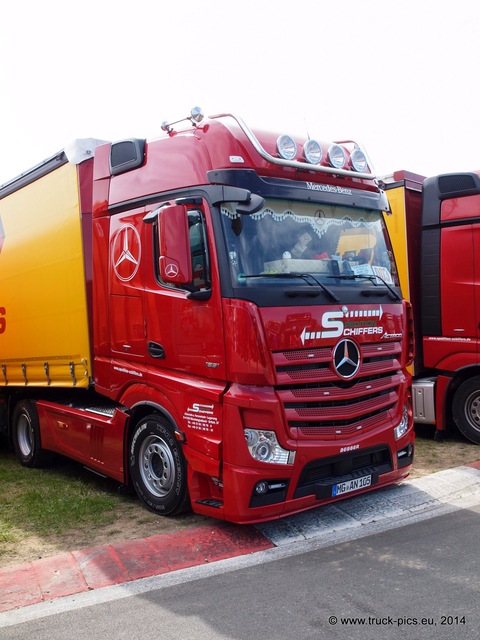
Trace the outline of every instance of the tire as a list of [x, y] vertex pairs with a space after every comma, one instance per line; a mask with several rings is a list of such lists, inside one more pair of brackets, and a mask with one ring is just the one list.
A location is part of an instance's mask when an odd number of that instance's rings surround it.
[[132, 433], [129, 448], [129, 468], [131, 481], [139, 498], [147, 508], [159, 515], [171, 516], [177, 515], [188, 508], [187, 467], [185, 458], [180, 445], [177, 441], [168, 422], [156, 415], [150, 415], [141, 420], [135, 427]]
[[463, 382], [457, 390], [453, 399], [452, 408], [454, 420], [460, 432], [468, 439], [476, 444], [480, 444], [480, 376], [476, 376]]
[[35, 402], [28, 400], [22, 400], [16, 406], [13, 414], [12, 423], [13, 428], [12, 431], [14, 450], [19, 461], [23, 466], [31, 468], [38, 468], [46, 466], [52, 463], [55, 457], [54, 453], [43, 449], [41, 445], [41, 440], [40, 427]]

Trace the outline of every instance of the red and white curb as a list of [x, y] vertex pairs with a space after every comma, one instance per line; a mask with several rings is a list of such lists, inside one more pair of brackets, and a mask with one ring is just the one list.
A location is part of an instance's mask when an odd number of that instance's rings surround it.
[[0, 570], [0, 612], [30, 605], [105, 587], [163, 574], [170, 572], [269, 549], [275, 545], [253, 526], [240, 526], [212, 521], [212, 524], [189, 529], [183, 531], [113, 544], [96, 548], [81, 550], [38, 560], [22, 565]]

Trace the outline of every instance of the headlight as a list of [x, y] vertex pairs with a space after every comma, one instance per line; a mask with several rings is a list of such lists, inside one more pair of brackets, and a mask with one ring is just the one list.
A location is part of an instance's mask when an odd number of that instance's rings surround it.
[[294, 464], [295, 452], [283, 449], [279, 444], [276, 435], [274, 431], [270, 431], [249, 429], [244, 430], [247, 446], [251, 455], [254, 459], [262, 462], [278, 464]]
[[395, 439], [400, 439], [407, 432], [408, 428], [409, 417], [408, 412], [408, 406], [406, 403], [404, 406], [402, 418], [398, 426], [394, 428]]
[[368, 166], [365, 154], [360, 149], [356, 148], [351, 155], [351, 162], [354, 169], [358, 172], [362, 173], [367, 170]]
[[338, 169], [343, 168], [346, 160], [345, 150], [338, 144], [334, 144], [329, 148], [328, 155], [330, 163], [333, 167]]
[[277, 140], [277, 149], [279, 154], [283, 159], [288, 160], [292, 160], [295, 158], [297, 151], [297, 147], [295, 142], [291, 136], [287, 135], [281, 135]]
[[319, 164], [322, 158], [322, 149], [320, 144], [314, 139], [309, 139], [305, 144], [303, 149], [305, 158], [310, 164]]

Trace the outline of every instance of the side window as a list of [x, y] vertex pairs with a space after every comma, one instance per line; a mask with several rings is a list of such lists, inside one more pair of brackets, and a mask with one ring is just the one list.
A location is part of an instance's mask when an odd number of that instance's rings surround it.
[[164, 282], [160, 276], [158, 265], [159, 250], [156, 229], [154, 231], [155, 245], [155, 249], [157, 260], [155, 260], [156, 268], [156, 276], [159, 283], [166, 287], [183, 290], [192, 291], [196, 291], [210, 289], [211, 284], [207, 237], [205, 219], [202, 210], [188, 210], [188, 221], [190, 248], [190, 253], [192, 264], [192, 281], [187, 284], [178, 285], [170, 283]]
[[208, 255], [206, 235], [206, 227], [202, 211], [189, 211], [188, 217], [190, 240], [190, 247], [192, 259], [192, 270], [193, 276], [192, 285], [194, 290], [210, 288], [210, 279]]

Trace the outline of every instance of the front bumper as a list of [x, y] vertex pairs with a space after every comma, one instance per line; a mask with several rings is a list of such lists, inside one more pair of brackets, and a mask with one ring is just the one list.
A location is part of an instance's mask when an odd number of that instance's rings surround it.
[[409, 474], [414, 457], [414, 434], [412, 426], [403, 437], [389, 444], [372, 442], [370, 437], [361, 444], [345, 445], [346, 452], [333, 452], [334, 446], [302, 444], [297, 451], [296, 462], [293, 466], [264, 464], [251, 469], [225, 462], [223, 469], [223, 487], [221, 499], [214, 504], [201, 500], [193, 505], [196, 512], [237, 523], [255, 523], [278, 518], [337, 501], [345, 497], [349, 497], [398, 482]]

